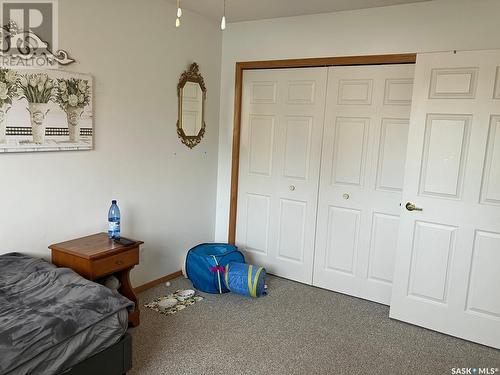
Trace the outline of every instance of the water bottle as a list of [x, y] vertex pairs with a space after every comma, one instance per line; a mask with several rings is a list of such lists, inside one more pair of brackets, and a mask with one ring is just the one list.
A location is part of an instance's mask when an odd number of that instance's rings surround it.
[[112, 239], [116, 238], [117, 239], [121, 238], [120, 237], [120, 211], [117, 205], [117, 201], [112, 199], [112, 203], [108, 213], [108, 237]]

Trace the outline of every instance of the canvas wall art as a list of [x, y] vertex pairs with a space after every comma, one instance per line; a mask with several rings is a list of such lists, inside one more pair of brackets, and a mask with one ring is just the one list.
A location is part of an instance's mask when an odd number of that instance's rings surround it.
[[0, 153], [13, 152], [88, 150], [93, 149], [93, 83], [90, 75], [54, 70], [22, 70], [0, 69]]

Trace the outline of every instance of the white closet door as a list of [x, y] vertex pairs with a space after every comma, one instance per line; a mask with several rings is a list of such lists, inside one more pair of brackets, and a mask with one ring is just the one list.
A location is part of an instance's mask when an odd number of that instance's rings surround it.
[[390, 301], [397, 241], [410, 109], [413, 85], [414, 65], [388, 65], [384, 66], [332, 67], [329, 71], [327, 104], [321, 173], [313, 285], [386, 304]]
[[391, 317], [494, 347], [500, 347], [500, 51], [474, 51], [470, 52], [423, 54], [418, 56], [417, 60], [404, 189], [404, 201], [413, 203], [424, 211], [409, 211], [403, 208], [398, 245], [398, 254], [390, 313]]
[[265, 266], [270, 273], [305, 283], [312, 283], [313, 256], [322, 132], [323, 128], [327, 71], [326, 67], [306, 69], [260, 70], [244, 72], [243, 85], [240, 163], [236, 244], [245, 251], [248, 262]]

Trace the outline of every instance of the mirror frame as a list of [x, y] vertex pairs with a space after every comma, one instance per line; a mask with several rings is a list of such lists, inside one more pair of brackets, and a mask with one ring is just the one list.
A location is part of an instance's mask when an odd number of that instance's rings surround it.
[[[189, 68], [189, 70], [184, 71], [181, 76], [177, 85], [178, 107], [177, 133], [182, 143], [191, 149], [200, 143], [205, 133], [206, 126], [205, 121], [206, 88], [203, 77], [199, 72], [199, 65], [194, 61]], [[202, 121], [200, 130], [197, 135], [192, 136], [186, 135], [182, 127], [182, 115], [183, 89], [187, 82], [198, 83], [202, 92], [202, 116], [201, 121]]]

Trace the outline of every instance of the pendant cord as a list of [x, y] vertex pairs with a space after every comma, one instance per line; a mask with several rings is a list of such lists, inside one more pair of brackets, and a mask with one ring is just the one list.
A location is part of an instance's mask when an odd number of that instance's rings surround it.
[[221, 21], [221, 27], [220, 25], [221, 30], [225, 30], [226, 26], [226, 0], [223, 0], [223, 15]]

